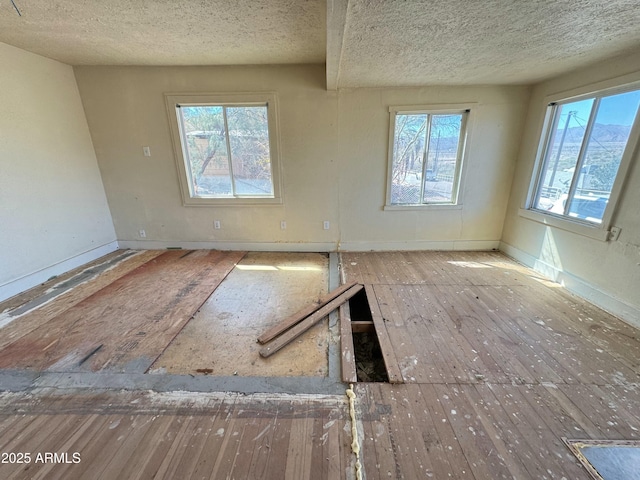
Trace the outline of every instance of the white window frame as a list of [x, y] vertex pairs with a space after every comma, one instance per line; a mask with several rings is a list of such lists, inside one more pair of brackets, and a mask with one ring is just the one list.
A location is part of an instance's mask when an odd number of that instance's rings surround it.
[[523, 206], [519, 212], [520, 216], [543, 224], [602, 241], [607, 241], [610, 236], [610, 232], [620, 196], [623, 190], [629, 169], [636, 155], [640, 136], [640, 112], [636, 117], [629, 136], [603, 216], [601, 223], [592, 222], [535, 208], [536, 198], [539, 183], [544, 176], [543, 167], [553, 127], [554, 115], [558, 105], [598, 97], [618, 94], [640, 89], [640, 80], [629, 81], [628, 76], [620, 79], [611, 80], [551, 95], [545, 97], [546, 110], [538, 135], [539, 140], [529, 188]]
[[[461, 196], [466, 160], [468, 150], [467, 146], [472, 116], [472, 108], [476, 104], [448, 104], [444, 105], [423, 105], [393, 106], [389, 107], [389, 119], [388, 161], [386, 198], [383, 210], [415, 210], [462, 209]], [[396, 115], [406, 115], [415, 114], [443, 115], [463, 114], [462, 118], [460, 142], [454, 174], [454, 183], [452, 191], [452, 202], [408, 204], [395, 204], [391, 203], [392, 197], [393, 162]], [[422, 188], [424, 188], [425, 171], [427, 164], [423, 161]]]
[[[173, 93], [165, 94], [165, 98], [174, 153], [180, 188], [184, 206], [253, 205], [265, 205], [282, 204], [281, 166], [279, 155], [278, 115], [277, 100], [277, 95], [273, 92], [259, 93], [209, 94], [205, 93]], [[212, 197], [206, 198], [194, 196], [190, 180], [190, 172], [187, 162], [187, 157], [183, 143], [183, 134], [177, 111], [177, 106], [210, 106], [230, 107], [237, 106], [267, 106], [267, 113], [269, 137], [271, 176], [273, 188], [273, 196], [242, 196]]]

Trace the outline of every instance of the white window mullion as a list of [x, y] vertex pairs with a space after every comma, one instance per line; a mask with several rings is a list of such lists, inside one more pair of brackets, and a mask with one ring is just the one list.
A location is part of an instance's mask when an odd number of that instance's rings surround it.
[[427, 166], [429, 151], [430, 142], [431, 120], [432, 116], [428, 114], [426, 118], [425, 137], [425, 141], [422, 156], [423, 154], [423, 161], [421, 179], [421, 184], [419, 202], [421, 204], [425, 203], [424, 200], [424, 191], [426, 179], [427, 170]]
[[454, 183], [452, 191], [452, 202], [457, 204], [460, 185], [461, 171], [465, 145], [466, 145], [466, 135], [469, 110], [466, 110], [461, 117], [461, 126], [457, 152], [456, 157], [456, 163], [454, 173]]
[[568, 215], [575, 193], [576, 193], [578, 181], [583, 164], [585, 159], [591, 136], [600, 104], [600, 96], [594, 100], [591, 110], [577, 161], [573, 174], [564, 210], [564, 216]]
[[228, 126], [227, 111], [227, 107], [223, 105], [223, 115], [224, 123], [225, 137], [227, 152], [227, 158], [230, 176], [232, 190], [232, 194], [235, 198], [237, 196], [236, 192], [235, 179], [233, 172], [232, 153], [231, 154], [230, 138]]

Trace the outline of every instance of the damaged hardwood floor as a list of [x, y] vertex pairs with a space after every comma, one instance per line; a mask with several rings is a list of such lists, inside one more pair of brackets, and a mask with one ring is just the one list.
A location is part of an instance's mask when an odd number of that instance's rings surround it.
[[46, 391], [39, 393], [37, 403], [31, 395], [7, 393], [0, 395], [0, 452], [29, 453], [28, 462], [22, 454], [19, 461], [0, 462], [0, 477], [4, 479], [188, 479], [194, 478], [285, 479], [348, 478], [351, 470], [349, 440], [345, 427], [345, 398], [328, 396], [213, 393], [176, 392], [172, 393], [126, 392], [76, 393], [72, 395]]
[[0, 368], [64, 371], [91, 371], [144, 372], [182, 328], [243, 256], [243, 252], [195, 251], [170, 251], [157, 256], [129, 271], [96, 291], [91, 290], [89, 295], [53, 316], [42, 316], [40, 310], [25, 313], [20, 319], [4, 327], [0, 354]]
[[[356, 383], [355, 414], [363, 479], [590, 479], [562, 439], [636, 440], [640, 438], [640, 331], [496, 252], [369, 252], [341, 254], [342, 283], [362, 283], [390, 383]], [[91, 471], [91, 478], [241, 478], [330, 479], [355, 478], [349, 407], [346, 395], [231, 394], [233, 387], [217, 393], [144, 391], [143, 378], [160, 378], [191, 370], [187, 352], [192, 339], [195, 359], [207, 362], [212, 325], [194, 312], [227, 319], [225, 302], [242, 303], [243, 294], [224, 292], [225, 281], [250, 288], [244, 277], [231, 271], [238, 262], [265, 267], [259, 257], [240, 253], [171, 251], [130, 253], [124, 261], [116, 261], [123, 252], [112, 255], [88, 269], [87, 277], [51, 301], [51, 288], [44, 287], [0, 305], [0, 372], [31, 372], [36, 380], [53, 368], [63, 375], [92, 374], [93, 386], [80, 388], [62, 381], [54, 386], [35, 381], [27, 388], [0, 393], [0, 452], [30, 452], [31, 464], [0, 464], [0, 478], [86, 478]], [[261, 310], [276, 312], [274, 323], [308, 303], [294, 288], [311, 289], [313, 299], [323, 293], [313, 279], [305, 288], [300, 281], [290, 285], [297, 300], [284, 310], [281, 304], [252, 302], [244, 316], [236, 315], [252, 338], [258, 338], [252, 320]], [[125, 391], [102, 385], [103, 379], [134, 374], [141, 386]], [[36, 453], [68, 453], [69, 463], [34, 463]], [[304, 348], [319, 347], [323, 357], [325, 339], [310, 333]], [[234, 357], [237, 342], [226, 342]], [[73, 464], [72, 453], [79, 453], [82, 462]], [[344, 336], [355, 327], [339, 326]], [[71, 279], [64, 277], [53, 283], [64, 285]], [[273, 264], [283, 265], [283, 259], [273, 257]], [[153, 364], [154, 375], [144, 374]]]
[[[57, 280], [52, 288], [31, 291], [32, 298], [23, 297], [0, 306], [5, 324], [0, 339], [0, 369], [58, 372], [144, 373], [189, 375], [324, 376], [328, 374], [328, 331], [326, 321], [318, 325], [300, 341], [274, 359], [264, 360], [258, 355], [257, 336], [281, 318], [322, 296], [328, 289], [327, 254], [258, 253], [174, 250], [166, 252], [125, 253], [103, 260], [116, 262], [99, 275], [93, 276], [91, 267], [75, 276], [77, 286], [65, 292], [56, 291], [70, 279]], [[58, 296], [47, 299], [48, 291]]]
[[640, 331], [578, 298], [496, 252], [389, 252], [342, 254], [343, 281], [364, 282], [389, 376], [397, 384], [375, 383], [356, 385], [363, 434], [362, 449], [363, 466], [368, 478], [545, 479], [591, 479], [561, 438], [637, 440], [640, 436]]
[[[276, 358], [260, 359], [256, 340], [260, 333], [284, 317], [328, 292], [328, 255], [256, 252], [176, 251], [163, 252], [118, 252], [0, 305], [0, 379], [0, 452], [24, 454], [0, 464], [0, 478], [167, 478], [346, 478], [352, 470], [348, 433], [346, 400], [342, 395], [268, 393], [273, 386], [254, 376], [244, 381], [255, 394], [229, 393], [210, 393], [216, 375], [264, 375], [326, 375], [329, 333], [325, 320]], [[17, 373], [33, 383], [13, 388], [5, 381]], [[162, 391], [150, 392], [144, 385], [162, 385]], [[286, 391], [287, 383], [274, 379], [276, 384]], [[145, 374], [156, 361], [154, 375]], [[194, 386], [199, 391], [183, 391]]]

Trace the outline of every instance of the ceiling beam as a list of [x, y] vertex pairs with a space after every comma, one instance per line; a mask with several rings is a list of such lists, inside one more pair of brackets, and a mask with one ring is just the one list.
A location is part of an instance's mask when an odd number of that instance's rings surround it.
[[346, 26], [346, 22], [349, 0], [327, 0], [327, 41], [326, 64], [327, 90], [337, 90], [339, 83], [341, 61], [343, 50], [343, 40]]

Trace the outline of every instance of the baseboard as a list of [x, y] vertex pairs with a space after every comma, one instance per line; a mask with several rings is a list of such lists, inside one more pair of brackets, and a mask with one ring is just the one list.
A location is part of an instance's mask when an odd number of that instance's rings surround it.
[[513, 258], [519, 262], [533, 269], [552, 280], [560, 284], [569, 291], [623, 320], [636, 328], [640, 328], [640, 309], [621, 300], [616, 298], [609, 293], [601, 290], [592, 285], [586, 281], [568, 272], [546, 263], [533, 256], [514, 247], [504, 242], [500, 242], [500, 251]]
[[484, 250], [498, 250], [500, 242], [496, 240], [484, 241], [465, 240], [461, 241], [450, 241], [376, 242], [343, 242], [337, 245], [331, 242], [215, 242], [155, 241], [151, 240], [119, 240], [119, 248], [140, 249], [166, 249], [171, 248], [258, 251], [309, 252], [363, 251], [387, 251], [430, 250]]
[[470, 251], [474, 250], [479, 251], [498, 250], [500, 242], [497, 240], [461, 240], [457, 241], [415, 241], [407, 242], [403, 241], [367, 242], [340, 242], [339, 251], [414, 251], [421, 250], [454, 251]]
[[297, 242], [292, 243], [278, 242], [189, 242], [181, 241], [125, 240], [118, 241], [120, 248], [152, 250], [177, 248], [188, 249], [211, 249], [229, 251], [269, 251], [292, 252], [329, 252], [336, 251], [336, 244], [329, 242], [311, 242], [307, 243]]
[[95, 248], [54, 264], [50, 266], [11, 281], [0, 286], [0, 301], [5, 300], [40, 284], [55, 276], [62, 274], [97, 259], [118, 249], [120, 244], [116, 241]]
[[540, 273], [549, 279], [560, 284], [559, 279], [562, 271], [556, 267], [548, 264], [529, 254], [501, 241], [500, 243], [499, 250], [514, 259], [526, 266], [531, 268]]

